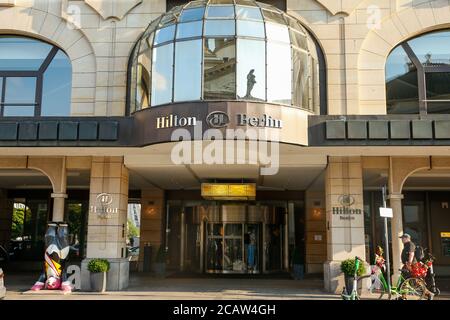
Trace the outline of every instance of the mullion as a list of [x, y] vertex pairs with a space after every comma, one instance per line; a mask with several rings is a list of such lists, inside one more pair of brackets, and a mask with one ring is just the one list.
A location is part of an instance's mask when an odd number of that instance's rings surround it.
[[418, 76], [418, 82], [419, 104], [419, 113], [422, 115], [426, 115], [427, 113], [426, 90], [425, 75], [424, 67], [412, 49], [407, 42], [402, 44], [402, 47], [412, 62], [415, 66], [417, 70]]
[[0, 116], [4, 117], [3, 116], [4, 112], [4, 108], [3, 104], [5, 100], [6, 81], [6, 77], [2, 77], [2, 94], [0, 98], [1, 105], [0, 106]]

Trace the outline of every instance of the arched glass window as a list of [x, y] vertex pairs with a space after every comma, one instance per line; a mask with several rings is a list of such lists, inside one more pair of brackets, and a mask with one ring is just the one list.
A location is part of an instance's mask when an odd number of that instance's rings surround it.
[[404, 42], [399, 45], [392, 51], [387, 60], [386, 67], [386, 80], [387, 114], [417, 114], [450, 113], [450, 30], [441, 30], [422, 35]]
[[70, 60], [62, 50], [50, 44], [34, 39], [17, 36], [0, 36], [0, 116], [8, 117], [13, 116], [70, 116], [72, 70]]

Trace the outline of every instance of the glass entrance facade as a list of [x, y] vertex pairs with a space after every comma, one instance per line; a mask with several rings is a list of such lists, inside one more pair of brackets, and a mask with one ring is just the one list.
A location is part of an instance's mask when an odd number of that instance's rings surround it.
[[282, 205], [254, 203], [236, 203], [204, 202], [189, 206], [168, 205], [168, 219], [167, 223], [169, 232], [166, 236], [169, 256], [169, 266], [173, 269], [178, 269], [198, 273], [224, 273], [255, 274], [277, 272], [283, 271], [285, 258], [289, 259], [289, 247], [287, 234], [286, 207]]

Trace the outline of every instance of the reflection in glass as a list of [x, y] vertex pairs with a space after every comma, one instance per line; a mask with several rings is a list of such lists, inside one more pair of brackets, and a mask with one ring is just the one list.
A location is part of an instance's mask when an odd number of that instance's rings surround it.
[[206, 20], [205, 25], [205, 36], [229, 36], [229, 35], [233, 36], [235, 33], [235, 21], [233, 20]]
[[[237, 39], [237, 55], [239, 63], [237, 65], [237, 91], [238, 99], [260, 100], [261, 101], [265, 100], [265, 89], [266, 85], [265, 76], [265, 55], [263, 54], [265, 51], [265, 41], [242, 39]], [[251, 55], [247, 54], [250, 52], [259, 52], [260, 54]]]
[[208, 238], [207, 249], [207, 269], [212, 270], [222, 270], [223, 266], [223, 242], [222, 238]]
[[199, 20], [203, 19], [205, 8], [203, 7], [199, 7], [197, 8], [188, 9], [183, 10], [181, 15], [179, 19], [179, 22], [185, 22]]
[[294, 49], [293, 52], [293, 81], [294, 85], [293, 96], [293, 104], [301, 107], [306, 109], [308, 106], [309, 97], [308, 82], [308, 54], [305, 52], [300, 50]]
[[41, 112], [41, 116], [65, 116], [70, 115], [71, 88], [72, 70], [70, 61], [66, 55], [60, 50], [54, 58], [44, 74], [43, 83], [43, 88]]
[[12, 70], [19, 71], [19, 70], [38, 71], [45, 59], [52, 49], [52, 45], [39, 41], [22, 37], [6, 36], [2, 36], [0, 39], [0, 71]]
[[268, 21], [284, 25], [286, 24], [285, 20], [283, 18], [282, 14], [272, 11], [263, 9], [262, 11], [265, 19]]
[[245, 270], [245, 265], [243, 260], [242, 245], [242, 237], [239, 239], [225, 239], [224, 248], [224, 252], [223, 263], [224, 261], [223, 269], [230, 271], [241, 271]]
[[[0, 77], [0, 99], [1, 99], [3, 90], [3, 78]], [[1, 103], [1, 100], [0, 101]]]
[[151, 81], [152, 81], [151, 102], [152, 105], [157, 105], [171, 102], [172, 98], [172, 86], [173, 70], [172, 66], [173, 62], [173, 43], [172, 43], [158, 47], [153, 50], [152, 64], [153, 75]]
[[286, 104], [291, 104], [291, 83], [292, 79], [291, 60], [291, 49], [289, 45], [272, 42], [268, 42], [267, 45], [267, 101], [272, 102]]
[[438, 31], [423, 35], [409, 41], [408, 43], [422, 64], [427, 66], [446, 65], [450, 65], [450, 31]]
[[[131, 58], [130, 110], [134, 111], [133, 102], [138, 101], [137, 110], [147, 106], [150, 99], [153, 106], [174, 101], [209, 100], [246, 100], [303, 106], [309, 110], [319, 110], [319, 75], [317, 63], [308, 60], [319, 61], [316, 51], [316, 44], [298, 21], [272, 6], [253, 1], [241, 0], [211, 0], [209, 1], [195, 1], [173, 9], [167, 14], [151, 23], [140, 39], [140, 43], [135, 50], [142, 53], [146, 47], [155, 50], [151, 43], [154, 34], [154, 44], [158, 47], [174, 42], [170, 52], [165, 52], [165, 57], [160, 57], [162, 65], [155, 69], [140, 60], [146, 57], [140, 55], [138, 60], [134, 52]], [[183, 41], [203, 40], [201, 49], [196, 41], [195, 49]], [[296, 63], [290, 50], [300, 50], [304, 54], [296, 53]], [[175, 61], [171, 61], [171, 53], [176, 55]], [[159, 30], [163, 23], [170, 23]], [[178, 21], [173, 21], [173, 16], [178, 17]], [[152, 66], [157, 67], [153, 58]], [[158, 98], [152, 95], [158, 92]], [[293, 76], [294, 62], [296, 66]]]
[[450, 100], [450, 73], [441, 72], [431, 73], [426, 73], [426, 86], [427, 92], [426, 91], [427, 99], [432, 100]]
[[257, 20], [262, 21], [263, 19], [260, 8], [254, 7], [249, 7], [236, 5], [236, 16], [239, 20], [240, 19]]
[[36, 77], [10, 77], [6, 78], [6, 82], [5, 103], [21, 103], [26, 104], [31, 103], [35, 103], [36, 93]]
[[175, 48], [175, 66], [176, 64], [175, 72], [174, 95], [174, 101], [179, 101], [200, 100], [201, 96], [201, 84], [202, 42], [201, 38], [196, 40], [177, 42]]
[[287, 27], [283, 25], [276, 24], [270, 23], [266, 23], [266, 27], [267, 39], [270, 40], [284, 42], [289, 43], [290, 41], [289, 32]]
[[130, 84], [131, 88], [130, 93], [130, 112], [134, 112], [140, 109], [136, 106], [136, 93], [138, 89], [137, 88], [137, 54], [139, 46], [139, 43], [135, 48], [133, 53], [132, 62], [133, 68], [131, 69], [130, 78]]
[[148, 49], [141, 53], [138, 59], [137, 72], [137, 82], [136, 101], [138, 110], [146, 108], [150, 105], [149, 101], [150, 97], [150, 90], [151, 68], [151, 58], [152, 50]]
[[234, 18], [234, 7], [232, 6], [209, 6], [208, 9], [206, 17], [209, 18]]
[[395, 49], [392, 52], [389, 56], [386, 63], [386, 86], [387, 110], [389, 114], [413, 114], [419, 112], [418, 77], [416, 68], [411, 62], [403, 48], [400, 46]]
[[204, 58], [204, 99], [236, 99], [235, 84], [236, 67], [235, 50], [236, 43], [234, 38], [211, 38], [205, 39]]
[[203, 22], [201, 21], [194, 21], [196, 22], [180, 23], [177, 28], [177, 33], [176, 37], [177, 39], [193, 37], [198, 37], [202, 35]]
[[240, 36], [254, 37], [263, 38], [265, 37], [264, 23], [260, 22], [253, 21], [237, 20], [237, 35]]
[[302, 33], [294, 31], [291, 27], [290, 30], [290, 37], [293, 45], [301, 49], [308, 50], [308, 43], [306, 35], [305, 35]]
[[434, 73], [426, 73], [426, 94], [428, 102], [427, 103], [427, 109], [428, 113], [450, 113], [450, 73], [442, 72], [438, 72]]
[[35, 107], [33, 106], [4, 106], [4, 116], [21, 116], [19, 117], [26, 116], [34, 116], [35, 114]]
[[225, 224], [225, 236], [236, 236], [241, 237], [242, 235], [242, 224], [232, 224], [229, 223]]
[[175, 27], [175, 25], [173, 25], [157, 30], [156, 33], [154, 43], [154, 45], [157, 45], [174, 39]]

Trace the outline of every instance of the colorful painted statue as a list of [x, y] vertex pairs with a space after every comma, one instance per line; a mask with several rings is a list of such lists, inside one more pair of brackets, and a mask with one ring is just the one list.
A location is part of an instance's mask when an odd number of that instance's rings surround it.
[[61, 290], [67, 292], [72, 292], [72, 285], [67, 279], [66, 268], [66, 264], [70, 249], [68, 229], [68, 224], [63, 222], [50, 222], [45, 237], [46, 250], [44, 256], [44, 270], [39, 279], [32, 288], [32, 290], [37, 291], [42, 289], [55, 290]]

